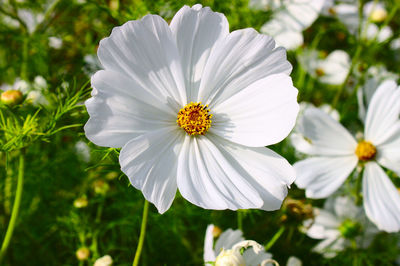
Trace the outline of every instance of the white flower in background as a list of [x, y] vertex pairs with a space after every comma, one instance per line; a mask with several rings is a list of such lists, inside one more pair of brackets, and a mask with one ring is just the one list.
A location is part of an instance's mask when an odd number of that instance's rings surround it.
[[49, 105], [49, 102], [43, 94], [42, 92], [34, 90], [35, 91], [32, 91], [28, 92], [26, 100], [33, 104], [35, 106], [36, 106], [40, 105], [45, 106]]
[[350, 69], [351, 61], [349, 55], [345, 51], [341, 50], [336, 50], [332, 52], [325, 58], [320, 58], [319, 53], [315, 50], [305, 50], [302, 54], [298, 55], [299, 62], [309, 75], [313, 77], [323, 83], [334, 85], [341, 85], [345, 80], [348, 74]]
[[288, 260], [286, 265], [289, 266], [301, 266], [303, 265], [301, 260], [294, 256], [290, 256], [288, 259]]
[[273, 11], [277, 9], [283, 5], [284, 3], [280, 0], [250, 0], [249, 3], [249, 8], [254, 10]]
[[16, 29], [19, 28], [20, 25], [19, 21], [8, 16], [5, 15], [1, 15], [0, 13], [0, 20], [3, 24], [12, 29]]
[[370, 1], [363, 6], [363, 12], [365, 17], [371, 21], [375, 23], [383, 22], [386, 18], [387, 18], [388, 14], [382, 2], [372, 1]]
[[122, 148], [119, 159], [122, 171], [126, 174], [135, 188], [142, 190], [144, 197], [155, 205], [161, 214], [171, 206], [178, 188], [184, 198], [194, 204], [207, 209], [237, 209], [260, 208], [264, 210], [274, 210], [279, 208], [287, 193], [287, 188], [295, 178], [293, 167], [282, 157], [264, 146], [282, 141], [294, 126], [299, 107], [297, 103], [297, 89], [293, 87], [290, 76], [291, 66], [286, 59], [285, 48], [275, 48], [275, 43], [271, 37], [259, 34], [253, 29], [238, 30], [230, 33], [226, 16], [195, 4], [192, 8], [185, 6], [180, 9], [169, 25], [159, 16], [149, 14], [139, 21], [129, 21], [120, 27], [114, 28], [111, 35], [101, 41], [98, 50], [99, 59], [105, 70], [98, 71], [91, 79], [93, 89], [91, 98], [85, 102], [90, 118], [85, 127], [86, 137], [99, 146]]
[[[244, 251], [243, 256], [239, 252], [240, 248], [250, 240], [245, 241], [240, 230], [235, 230], [229, 229], [223, 232], [213, 246], [214, 238], [213, 230], [215, 231], [215, 226], [211, 224], [207, 228], [205, 237], [203, 258], [206, 265], [211, 265], [207, 262], [216, 262], [216, 265], [239, 265], [258, 266], [265, 260], [271, 259], [272, 255], [264, 251], [264, 248], [255, 242], [254, 241], [250, 242], [254, 246]], [[224, 264], [224, 263], [232, 262], [234, 264]]]
[[97, 71], [102, 69], [103, 67], [101, 64], [100, 60], [98, 58], [95, 54], [89, 54], [84, 56], [84, 60], [85, 66], [83, 67], [83, 71], [87, 76], [91, 76], [95, 74]]
[[397, 38], [393, 39], [390, 43], [390, 45], [391, 49], [395, 50], [399, 50], [400, 48], [400, 38]]
[[368, 69], [365, 75], [366, 80], [363, 86], [359, 88], [357, 92], [357, 96], [359, 111], [359, 116], [360, 120], [364, 121], [366, 116], [366, 110], [370, 102], [373, 95], [380, 84], [385, 80], [396, 80], [400, 77], [398, 74], [388, 71], [385, 66], [381, 65], [377, 66], [373, 66]]
[[22, 92], [23, 93], [27, 93], [29, 89], [29, 83], [25, 81], [18, 78], [16, 78], [14, 84], [3, 84], [0, 86], [0, 90], [4, 91], [13, 90], [17, 90]]
[[35, 31], [37, 26], [44, 21], [44, 17], [43, 13], [38, 13], [32, 10], [28, 9], [18, 9], [18, 17], [24, 22], [27, 27], [29, 33], [31, 34]]
[[[293, 146], [295, 147], [296, 151], [303, 153], [308, 153], [309, 150], [312, 149], [312, 145], [309, 140], [301, 133], [305, 131], [302, 127], [305, 126], [301, 123], [296, 123], [296, 125], [294, 129], [290, 135], [290, 140]], [[337, 121], [339, 121], [340, 117], [340, 115], [338, 111], [327, 104], [324, 104], [318, 107], [319, 109], [327, 114]], [[301, 102], [300, 105], [300, 109], [298, 117], [298, 119], [296, 120], [300, 121], [300, 118], [308, 108], [316, 108], [313, 104], [305, 102]]]
[[61, 48], [63, 43], [62, 39], [54, 36], [50, 36], [48, 39], [49, 43], [49, 47], [56, 49], [60, 49]]
[[[379, 27], [376, 23], [382, 22], [387, 17], [387, 12], [384, 7], [380, 2], [376, 3], [373, 1], [364, 4], [363, 17], [361, 31], [361, 38], [368, 40], [374, 40], [376, 37], [376, 41], [383, 42], [390, 38], [394, 34], [389, 26]], [[358, 11], [358, 2], [352, 2], [350, 3], [343, 3], [333, 6], [329, 8], [330, 12], [329, 13], [336, 16], [344, 25], [346, 25], [350, 33], [354, 34], [358, 34], [358, 30], [360, 22]]]
[[312, 146], [307, 150], [307, 154], [314, 156], [294, 164], [297, 174], [296, 184], [301, 188], [305, 188], [307, 198], [326, 198], [339, 188], [356, 167], [359, 162], [364, 168], [362, 186], [364, 207], [368, 218], [382, 230], [389, 232], [395, 232], [400, 230], [400, 196], [396, 188], [379, 164], [400, 175], [400, 135], [399, 129], [400, 121], [399, 117], [400, 111], [400, 90], [394, 81], [386, 81], [380, 85], [371, 100], [366, 116], [364, 135], [364, 140], [357, 142], [342, 125], [325, 113], [317, 109], [307, 109], [297, 122], [301, 125], [302, 133], [310, 142]]
[[[353, 201], [348, 197], [341, 196], [335, 198], [331, 197], [324, 203], [324, 209], [314, 208], [314, 221], [308, 220], [304, 222], [306, 234], [310, 237], [316, 239], [321, 239], [322, 241], [313, 248], [313, 251], [322, 254], [327, 258], [332, 258], [339, 252], [351, 246], [351, 240], [355, 240], [359, 247], [363, 248], [367, 248], [370, 244], [375, 236], [379, 232], [373, 224], [369, 222], [362, 209], [362, 208], [356, 206]], [[311, 222], [311, 226], [307, 225]]]
[[102, 257], [97, 259], [94, 264], [94, 266], [111, 266], [113, 263], [112, 257], [110, 255], [106, 255]]
[[88, 145], [83, 141], [77, 141], [75, 145], [75, 150], [79, 157], [80, 158], [85, 162], [89, 162], [91, 158], [90, 153], [90, 149]]
[[263, 25], [260, 31], [263, 33], [273, 36], [278, 46], [283, 46], [290, 50], [295, 49], [303, 44], [303, 38], [302, 31], [309, 27], [317, 18], [324, 5], [324, 0], [286, 0], [282, 2], [281, 7], [275, 11], [272, 19]]

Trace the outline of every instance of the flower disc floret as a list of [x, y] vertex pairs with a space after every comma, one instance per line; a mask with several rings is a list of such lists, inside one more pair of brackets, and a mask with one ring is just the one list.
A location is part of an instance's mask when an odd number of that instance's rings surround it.
[[372, 160], [375, 156], [377, 151], [376, 148], [371, 142], [367, 141], [360, 141], [362, 142], [358, 143], [355, 153], [360, 161], [367, 161]]
[[202, 105], [201, 102], [195, 103], [191, 102], [179, 111], [177, 117], [177, 123], [181, 128], [185, 130], [187, 134], [192, 135], [203, 135], [207, 132], [211, 125], [211, 120], [212, 114], [209, 114], [209, 110], [207, 105]]

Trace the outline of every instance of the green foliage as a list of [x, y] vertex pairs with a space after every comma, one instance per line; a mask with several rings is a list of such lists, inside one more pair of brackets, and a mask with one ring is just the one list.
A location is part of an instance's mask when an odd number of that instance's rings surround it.
[[[26, 149], [26, 174], [20, 213], [4, 265], [92, 265], [96, 259], [106, 254], [112, 255], [115, 265], [131, 265], [139, 236], [143, 203], [142, 193], [130, 186], [127, 177], [121, 173], [118, 161], [119, 150], [103, 148], [90, 144], [83, 134], [83, 126], [88, 118], [83, 102], [89, 97], [89, 73], [95, 70], [85, 56], [95, 54], [100, 40], [110, 34], [112, 28], [133, 19], [139, 19], [147, 14], [159, 14], [169, 21], [184, 4], [192, 5], [198, 2], [226, 15], [230, 24], [230, 31], [251, 26], [258, 30], [272, 16], [271, 12], [250, 10], [247, 0], [222, 1], [216, 0], [195, 1], [139, 0], [88, 0], [81, 4], [73, 0], [37, 1], [8, 1], [0, 4], [0, 84], [13, 84], [18, 77], [28, 82], [32, 91], [35, 77], [43, 76], [49, 87], [42, 92], [49, 104], [34, 104], [27, 100], [15, 106], [0, 104], [0, 235], [3, 239], [9, 221], [17, 180], [17, 155], [19, 150]], [[223, 229], [242, 227], [246, 239], [253, 239], [267, 246], [275, 259], [284, 265], [289, 256], [298, 256], [304, 265], [393, 265], [398, 256], [398, 235], [380, 233], [368, 249], [355, 246], [347, 249], [331, 260], [311, 251], [318, 241], [307, 237], [300, 229], [304, 219], [286, 209], [270, 212], [251, 210], [237, 212], [204, 210], [191, 204], [178, 194], [171, 208], [161, 216], [151, 205], [148, 228], [140, 265], [203, 265], [203, 246], [205, 230], [208, 224], [213, 223]], [[292, 78], [299, 89], [299, 100], [309, 101], [318, 106], [325, 102], [332, 103], [337, 96], [336, 107], [341, 112], [341, 121], [355, 133], [362, 127], [357, 115], [356, 91], [363, 84], [366, 74], [364, 66], [383, 64], [391, 71], [398, 72], [399, 58], [398, 53], [390, 49], [388, 41], [380, 44], [359, 42], [342, 24], [332, 18], [320, 18], [304, 32], [305, 46], [329, 52], [339, 47], [354, 56], [360, 46], [359, 64], [361, 77], [356, 81], [348, 79], [340, 95], [338, 86], [323, 84], [303, 71], [296, 58], [303, 52], [303, 47], [287, 54], [293, 66]], [[20, 9], [28, 9], [43, 15], [43, 20], [29, 33], [27, 25], [17, 16]], [[289, 141], [285, 141], [270, 147], [286, 157], [291, 164], [299, 158]], [[90, 159], [86, 161], [76, 148], [77, 141], [89, 143]], [[89, 247], [90, 255], [87, 261], [79, 262], [75, 253], [81, 247]], [[359, 195], [359, 187], [354, 185], [357, 179], [356, 174], [347, 184], [346, 191], [355, 196]], [[342, 229], [345, 236], [351, 238], [358, 233], [358, 227], [347, 223]], [[293, 185], [288, 196], [301, 200], [305, 199], [304, 192]], [[398, 11], [390, 23], [394, 31], [394, 36], [399, 36], [400, 19]], [[49, 36], [62, 39], [62, 48], [49, 47]], [[87, 200], [87, 206], [77, 208], [73, 202], [80, 198]], [[316, 200], [305, 202], [321, 208], [323, 201]], [[6, 18], [20, 22], [20, 26], [14, 26]], [[387, 1], [389, 11], [395, 4]], [[392, 173], [391, 177], [399, 184], [398, 178]]]

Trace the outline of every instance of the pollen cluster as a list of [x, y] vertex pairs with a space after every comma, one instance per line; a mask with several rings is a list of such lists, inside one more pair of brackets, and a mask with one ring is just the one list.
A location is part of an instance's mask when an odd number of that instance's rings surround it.
[[359, 142], [357, 147], [355, 153], [359, 159], [359, 160], [363, 161], [367, 161], [373, 159], [375, 156], [377, 151], [376, 148], [371, 142], [367, 141], [363, 141]]
[[187, 104], [184, 108], [180, 109], [177, 116], [177, 123], [181, 128], [185, 130], [187, 134], [192, 135], [203, 135], [207, 132], [211, 125], [211, 119], [212, 115], [209, 114], [209, 110], [207, 105], [202, 105], [201, 102], [196, 103], [190, 102], [192, 103]]

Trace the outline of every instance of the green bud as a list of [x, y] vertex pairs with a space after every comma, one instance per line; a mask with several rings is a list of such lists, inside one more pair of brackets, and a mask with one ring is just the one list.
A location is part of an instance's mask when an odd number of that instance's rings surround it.
[[4, 104], [12, 106], [22, 103], [23, 99], [23, 95], [21, 91], [17, 90], [6, 90], [8, 91], [4, 91], [1, 95], [1, 102]]

